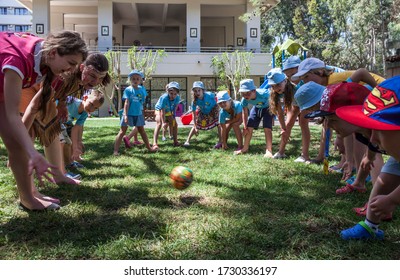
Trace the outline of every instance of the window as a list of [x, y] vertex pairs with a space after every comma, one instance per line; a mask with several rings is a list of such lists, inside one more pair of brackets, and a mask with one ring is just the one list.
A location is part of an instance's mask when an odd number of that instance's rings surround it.
[[15, 31], [18, 32], [26, 32], [31, 31], [31, 26], [29, 25], [15, 25]]
[[8, 31], [7, 26], [8, 25], [0, 25], [0, 31]]
[[14, 15], [28, 15], [29, 13], [29, 11], [25, 8], [15, 8], [14, 11]]
[[2, 15], [6, 15], [7, 13], [7, 8], [3, 7], [0, 7], [0, 14]]

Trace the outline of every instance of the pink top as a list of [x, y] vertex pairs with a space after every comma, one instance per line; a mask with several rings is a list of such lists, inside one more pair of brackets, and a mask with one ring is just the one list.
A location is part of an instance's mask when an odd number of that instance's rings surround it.
[[37, 83], [42, 79], [42, 75], [40, 71], [41, 47], [41, 43], [44, 39], [35, 36], [29, 33], [0, 32], [0, 102], [4, 102], [4, 69], [11, 69], [16, 72], [17, 72], [23, 81], [23, 88], [29, 87]]

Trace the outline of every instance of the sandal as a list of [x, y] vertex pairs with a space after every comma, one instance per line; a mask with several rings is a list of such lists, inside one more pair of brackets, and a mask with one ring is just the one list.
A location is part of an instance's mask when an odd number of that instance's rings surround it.
[[347, 240], [383, 240], [384, 238], [384, 232], [378, 229], [375, 233], [364, 221], [361, 221], [353, 227], [342, 231], [340, 235], [342, 239]]
[[157, 144], [153, 144], [152, 148], [154, 149], [152, 150], [159, 150], [159, 148]]
[[[363, 207], [355, 208], [353, 208], [354, 213], [355, 212], [357, 216], [366, 216], [368, 207], [368, 201]], [[393, 220], [393, 216], [392, 214], [388, 214], [388, 215], [382, 218], [381, 220], [384, 221], [391, 221]]]
[[357, 188], [350, 184], [346, 184], [345, 186], [336, 190], [336, 194], [340, 195], [341, 194], [351, 193], [352, 192], [364, 193], [368, 190], [364, 187], [365, 188]]

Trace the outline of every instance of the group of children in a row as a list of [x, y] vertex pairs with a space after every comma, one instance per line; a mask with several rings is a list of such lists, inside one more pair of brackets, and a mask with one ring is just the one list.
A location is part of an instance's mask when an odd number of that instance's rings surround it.
[[[340, 193], [365, 192], [364, 182], [368, 174], [372, 176], [373, 188], [368, 204], [356, 210], [357, 214], [366, 215], [366, 220], [341, 233], [344, 239], [374, 238], [383, 239], [383, 232], [377, 228], [381, 220], [390, 218], [395, 208], [400, 202], [400, 156], [397, 144], [400, 138], [400, 76], [386, 80], [363, 69], [339, 72], [316, 58], [308, 58], [301, 62], [295, 57], [291, 57], [283, 64], [283, 71], [273, 68], [266, 76], [269, 89], [258, 89], [250, 78], [240, 82], [241, 102], [232, 99], [226, 91], [219, 92], [216, 97], [212, 93], [206, 92], [202, 82], [195, 82], [192, 89], [193, 99], [192, 104], [194, 124], [184, 145], [188, 146], [192, 136], [202, 129], [210, 129], [218, 125], [220, 132], [216, 148], [227, 149], [227, 135], [232, 128], [239, 144], [234, 154], [240, 154], [248, 151], [252, 133], [262, 120], [266, 139], [266, 157], [281, 158], [285, 156], [285, 147], [295, 120], [299, 115], [302, 131], [302, 156], [298, 161], [310, 160], [308, 155], [309, 135], [307, 131], [307, 117], [323, 116], [325, 128], [332, 127], [341, 136], [336, 142], [343, 148], [344, 158], [341, 163], [345, 178], [350, 176], [354, 167], [358, 168], [356, 180], [342, 188]], [[88, 55], [86, 45], [77, 32], [63, 31], [56, 34], [50, 34], [45, 40], [28, 34], [7, 32], [0, 33], [3, 46], [0, 50], [0, 135], [9, 153], [9, 164], [16, 180], [21, 208], [30, 211], [56, 210], [60, 208], [60, 200], [40, 193], [34, 183], [33, 170], [41, 182], [43, 178], [58, 183], [78, 183], [66, 175], [60, 139], [62, 124], [67, 118], [67, 96], [82, 98], [84, 91], [110, 82], [107, 59], [101, 54]], [[140, 71], [133, 71], [130, 76], [132, 87], [124, 92], [125, 101], [120, 130], [115, 145], [119, 146], [125, 134], [127, 125], [136, 127], [150, 151], [158, 150], [157, 142], [160, 130], [169, 124], [175, 146], [179, 146], [174, 110], [179, 103], [179, 84], [173, 81], [167, 85], [167, 92], [161, 96], [156, 105], [156, 117], [157, 125], [151, 147], [144, 131], [143, 104], [145, 90], [138, 90], [144, 77]], [[69, 114], [75, 118], [85, 117], [84, 111], [91, 112], [98, 108], [104, 100], [101, 93], [94, 91], [86, 100], [71, 99]], [[271, 133], [273, 114], [278, 116], [282, 135], [279, 151], [273, 155]], [[84, 149], [79, 139], [82, 132], [77, 126], [72, 134], [72, 158], [78, 160]], [[35, 150], [31, 136], [38, 137], [43, 145], [47, 160]], [[365, 144], [367, 151], [356, 151], [359, 146], [353, 143], [358, 140]], [[391, 156], [382, 169], [383, 161], [381, 153], [386, 153]], [[374, 90], [366, 92], [358, 83], [368, 84]], [[247, 108], [248, 104], [254, 104], [249, 113]], [[317, 157], [317, 161], [322, 160], [323, 154]], [[21, 105], [21, 99], [25, 99], [25, 106]], [[294, 81], [300, 81], [296, 87]], [[349, 84], [340, 84], [346, 80]], [[243, 133], [240, 126], [243, 121]], [[325, 142], [321, 136], [321, 144]]]

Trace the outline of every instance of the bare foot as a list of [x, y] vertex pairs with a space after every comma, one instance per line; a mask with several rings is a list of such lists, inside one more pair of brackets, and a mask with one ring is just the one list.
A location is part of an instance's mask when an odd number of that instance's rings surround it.
[[[33, 194], [35, 198], [45, 201], [53, 203], [60, 204], [60, 200], [57, 198], [50, 197], [40, 193], [36, 187], [34, 187]], [[30, 208], [30, 207], [26, 205], [21, 201], [26, 207]]]
[[81, 183], [81, 181], [79, 180], [73, 179], [63, 175], [62, 176], [58, 176], [56, 177], [55, 175], [54, 179], [57, 185], [58, 184], [68, 184], [77, 185]]
[[234, 155], [238, 155], [247, 153], [247, 150], [245, 150], [241, 149], [243, 150], [238, 150], [234, 151]]

